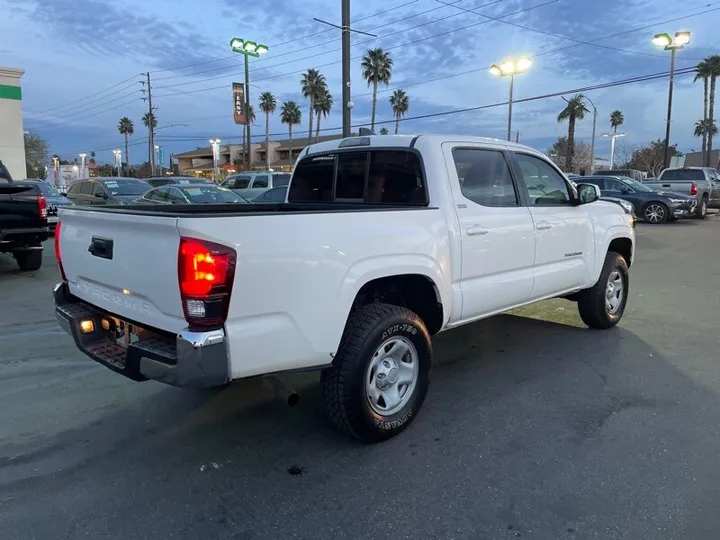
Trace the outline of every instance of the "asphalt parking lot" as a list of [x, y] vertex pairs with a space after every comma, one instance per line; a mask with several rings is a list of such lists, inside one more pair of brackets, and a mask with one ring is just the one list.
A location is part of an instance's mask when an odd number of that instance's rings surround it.
[[720, 535], [720, 355], [717, 348], [720, 313], [720, 217], [712, 217], [703, 222], [685, 221], [658, 226], [639, 225], [637, 259], [631, 270], [630, 303], [620, 327], [605, 332], [582, 329], [574, 304], [557, 299], [440, 335], [435, 342], [436, 366], [428, 400], [416, 422], [402, 436], [378, 446], [361, 446], [334, 432], [324, 420], [315, 375], [294, 376], [287, 381], [303, 389], [299, 406], [288, 409], [256, 381], [241, 382], [223, 390], [191, 391], [127, 381], [81, 356], [55, 323], [50, 291], [58, 278], [51, 243], [46, 250], [46, 265], [33, 275], [16, 272], [13, 260], [3, 256], [0, 265], [0, 537], [10, 540], [97, 538], [132, 539], [404, 539], [659, 539], [717, 539]]

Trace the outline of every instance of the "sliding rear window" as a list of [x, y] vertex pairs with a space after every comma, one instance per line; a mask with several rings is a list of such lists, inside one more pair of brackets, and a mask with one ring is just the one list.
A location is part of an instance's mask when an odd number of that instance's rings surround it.
[[424, 174], [419, 154], [408, 150], [379, 150], [365, 151], [351, 150], [322, 155], [310, 156], [301, 160], [296, 166], [287, 201], [297, 203], [322, 202], [385, 204], [427, 206], [428, 200]]

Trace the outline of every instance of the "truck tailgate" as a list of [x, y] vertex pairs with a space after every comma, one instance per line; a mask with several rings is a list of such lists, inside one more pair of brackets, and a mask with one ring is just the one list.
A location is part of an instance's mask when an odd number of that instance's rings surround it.
[[177, 228], [177, 218], [170, 216], [147, 216], [63, 208], [59, 210], [61, 226], [60, 247], [63, 267], [71, 294], [122, 318], [166, 331], [178, 332], [187, 326], [183, 314], [178, 284], [178, 257], [179, 235]]

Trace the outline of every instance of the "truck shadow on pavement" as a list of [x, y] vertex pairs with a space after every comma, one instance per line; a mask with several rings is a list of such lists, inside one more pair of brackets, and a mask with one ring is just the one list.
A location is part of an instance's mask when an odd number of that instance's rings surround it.
[[[56, 537], [70, 536], [81, 521], [85, 534], [121, 527], [125, 533], [178, 538], [277, 538], [282, 537], [323, 538], [322, 527], [333, 538], [363, 538], [376, 519], [391, 519], [421, 532], [416, 538], [446, 538], [453, 529], [456, 515], [465, 515], [462, 526], [472, 526], [473, 538], [514, 538], [533, 530], [532, 538], [564, 539], [599, 525], [614, 538], [648, 538], [637, 507], [653, 518], [653, 531], [674, 519], [669, 508], [682, 503], [694, 487], [683, 470], [668, 467], [680, 454], [687, 463], [698, 457], [693, 443], [709, 435], [699, 428], [718, 404], [717, 396], [682, 374], [659, 352], [622, 327], [603, 332], [514, 315], [502, 315], [437, 336], [434, 343], [436, 362], [429, 396], [415, 422], [400, 436], [381, 445], [363, 446], [334, 432], [325, 421], [316, 375], [286, 376], [286, 383], [304, 385], [299, 406], [290, 408], [274, 399], [259, 380], [242, 381], [221, 390], [193, 391], [168, 388], [133, 406], [76, 431], [63, 433], [43, 451], [0, 462], [0, 497], [9, 492], [18, 509], [32, 499], [58, 527]], [[355, 512], [390, 487], [406, 492], [409, 498], [386, 499], [382, 514], [372, 517]], [[712, 462], [703, 473], [720, 479]], [[189, 514], [158, 520], [151, 516], [176, 516], [178, 507]], [[720, 444], [715, 440], [706, 451], [716, 451]], [[20, 525], [22, 512], [14, 517]]]

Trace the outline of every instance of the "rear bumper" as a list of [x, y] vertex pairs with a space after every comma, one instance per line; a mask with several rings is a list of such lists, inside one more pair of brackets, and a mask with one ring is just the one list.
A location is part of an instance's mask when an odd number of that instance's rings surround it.
[[[142, 337], [126, 347], [119, 344], [115, 329], [103, 330], [103, 320], [117, 323], [119, 319], [112, 314], [99, 309], [69, 294], [67, 283], [63, 282], [55, 285], [54, 292], [56, 317], [61, 327], [73, 338], [78, 349], [100, 364], [135, 381], [153, 380], [180, 387], [208, 387], [221, 386], [229, 382], [229, 359], [224, 331], [220, 329], [204, 332], [185, 330], [176, 335], [144, 327], [133, 322], [119, 321], [137, 328]], [[94, 330], [88, 333], [82, 333], [81, 321], [92, 320]]]
[[21, 228], [0, 230], [0, 251], [6, 251], [14, 249], [15, 247], [36, 246], [40, 244], [49, 238], [50, 234], [48, 227], [36, 227], [32, 228]]

